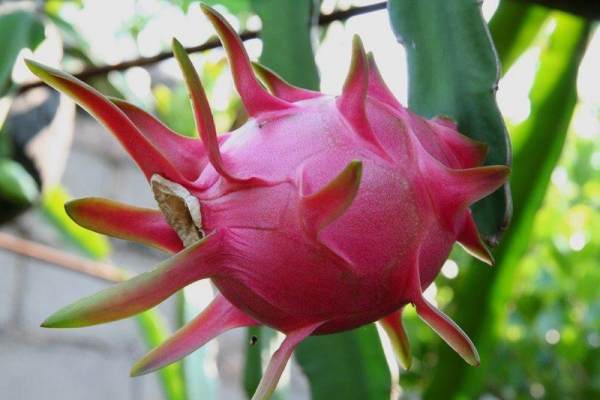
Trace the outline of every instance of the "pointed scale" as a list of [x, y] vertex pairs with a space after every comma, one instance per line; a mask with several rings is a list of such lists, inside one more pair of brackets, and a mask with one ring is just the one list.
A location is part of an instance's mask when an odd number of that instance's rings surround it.
[[457, 237], [458, 242], [470, 255], [489, 265], [494, 265], [494, 260], [493, 256], [481, 237], [479, 233], [471, 211], [467, 209], [467, 216], [462, 228]]
[[[429, 183], [431, 195], [438, 205], [442, 217], [454, 224], [457, 213], [462, 214], [461, 210], [465, 210], [472, 204], [492, 193], [506, 182], [510, 173], [510, 168], [502, 165], [487, 166], [463, 169], [455, 169], [449, 168], [427, 153], [423, 152], [424, 157], [419, 158], [421, 177]], [[452, 229], [461, 229], [456, 226]], [[465, 219], [460, 219], [461, 223]]]
[[265, 371], [257, 389], [251, 400], [265, 400], [269, 399], [274, 391], [285, 368], [294, 350], [300, 342], [313, 333], [322, 323], [317, 323], [292, 331], [287, 334], [285, 339], [278, 349], [273, 355]]
[[215, 337], [226, 331], [240, 327], [255, 326], [257, 322], [235, 307], [221, 294], [217, 294], [214, 300], [208, 305], [206, 309], [189, 323], [180, 329], [166, 341], [136, 362], [131, 371], [131, 376], [137, 376], [149, 373], [179, 360], [202, 346]]
[[291, 85], [273, 71], [265, 66], [257, 62], [251, 62], [254, 70], [272, 93], [279, 98], [289, 102], [293, 102], [321, 97], [321, 93], [314, 91], [305, 89]]
[[460, 163], [460, 166], [464, 168], [470, 168], [483, 165], [488, 152], [489, 146], [485, 143], [474, 140], [460, 133], [452, 120], [446, 117], [438, 116], [432, 120], [428, 121], [439, 137], [450, 149]]
[[207, 162], [206, 158], [207, 156], [201, 141], [197, 138], [186, 137], [173, 131], [153, 116], [142, 109], [124, 100], [113, 98], [109, 98], [120, 110], [124, 112], [146, 138], [169, 160], [187, 177], [192, 181], [197, 178]]
[[441, 177], [441, 182], [445, 183], [442, 195], [447, 203], [459, 208], [465, 208], [490, 194], [503, 185], [506, 181], [510, 173], [510, 168], [500, 165], [463, 169], [451, 169], [445, 168], [445, 172]]
[[185, 80], [193, 107], [195, 119], [198, 131], [202, 140], [208, 151], [208, 157], [210, 162], [219, 174], [229, 180], [235, 180], [225, 169], [221, 154], [220, 153], [216, 130], [210, 107], [198, 75], [187, 53], [179, 41], [173, 38], [172, 47], [174, 55], [179, 65]]
[[428, 325], [454, 350], [469, 364], [477, 367], [480, 363], [479, 355], [473, 343], [461, 328], [456, 325], [453, 321], [440, 311], [427, 302], [422, 295], [416, 298], [414, 302], [418, 316]]
[[378, 321], [388, 336], [397, 359], [399, 363], [405, 370], [409, 369], [412, 363], [412, 356], [410, 350], [410, 346], [408, 338], [402, 322], [402, 309], [386, 316]]
[[137, 207], [101, 198], [84, 198], [71, 201], [65, 204], [65, 210], [71, 219], [83, 227], [99, 233], [108, 235], [122, 239], [144, 244], [172, 253], [176, 253], [183, 249], [182, 242], [166, 220], [164, 216], [160, 211], [146, 208]]
[[219, 147], [219, 142], [217, 136], [216, 129], [207, 98], [199, 77], [186, 51], [179, 41], [173, 39], [172, 47], [173, 52], [182, 72], [190, 95], [196, 123], [201, 139], [208, 152], [208, 158], [211, 164], [220, 175], [229, 181], [240, 183], [255, 183], [260, 184], [265, 182], [258, 178], [243, 179], [232, 176], [226, 169]]
[[215, 28], [226, 50], [231, 67], [236, 88], [249, 115], [255, 117], [262, 113], [266, 113], [291, 109], [294, 107], [292, 103], [287, 102], [272, 95], [262, 87], [254, 75], [249, 58], [238, 35], [224, 18], [209, 6], [201, 4], [201, 9]]
[[301, 204], [301, 212], [303, 216], [305, 226], [311, 235], [317, 236], [319, 231], [343, 214], [352, 203], [359, 189], [362, 173], [362, 162], [355, 160], [348, 164], [340, 174], [321, 189], [314, 193], [306, 195], [302, 195]]
[[370, 51], [367, 56], [368, 62], [368, 89], [367, 91], [368, 95], [388, 105], [394, 109], [401, 109], [402, 107], [400, 103], [388, 88], [383, 79], [375, 62], [373, 54]]
[[375, 136], [367, 117], [366, 112], [366, 99], [368, 87], [368, 63], [364, 48], [360, 37], [355, 35], [353, 39], [352, 54], [352, 59], [349, 72], [343, 87], [343, 93], [336, 99], [337, 108], [356, 133], [367, 143], [372, 150], [386, 160], [391, 160]]
[[69, 75], [31, 60], [26, 60], [27, 67], [43, 81], [54, 88], [67, 94], [111, 131], [135, 161], [148, 179], [155, 173], [167, 176], [174, 180], [183, 181], [187, 180], [163, 154], [148, 141], [127, 116], [106, 98], [90, 86]]
[[421, 283], [419, 260], [417, 259], [412, 263], [411, 274], [409, 284], [409, 289], [411, 293], [409, 302], [414, 305], [418, 316], [431, 328], [455, 351], [468, 363], [474, 366], [478, 366], [480, 362], [479, 356], [473, 343], [461, 328], [457, 326], [454, 322], [439, 310], [434, 307], [424, 298]]
[[140, 274], [128, 280], [83, 299], [65, 307], [49, 317], [41, 326], [51, 328], [64, 328], [88, 326], [119, 320], [139, 313], [157, 305], [174, 293], [192, 282], [212, 276], [221, 269], [220, 260], [222, 248], [223, 231], [216, 231], [190, 247], [185, 249], [157, 266], [154, 270]]

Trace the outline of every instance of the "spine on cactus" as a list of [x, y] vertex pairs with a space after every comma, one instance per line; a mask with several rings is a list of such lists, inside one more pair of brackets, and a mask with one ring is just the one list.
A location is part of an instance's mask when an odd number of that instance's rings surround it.
[[389, 105], [393, 109], [397, 110], [402, 108], [400, 103], [391, 92], [383, 80], [383, 79], [375, 62], [374, 56], [371, 52], [367, 54], [368, 66], [368, 89], [367, 91], [369, 95], [385, 104]]
[[216, 29], [226, 51], [231, 65], [235, 85], [246, 110], [250, 116], [255, 117], [259, 116], [260, 114], [286, 110], [292, 108], [292, 104], [276, 97], [267, 92], [258, 81], [254, 74], [247, 54], [240, 39], [224, 17], [219, 14], [211, 8], [201, 3], [202, 10]]
[[65, 209], [70, 218], [80, 225], [93, 231], [126, 240], [134, 241], [172, 253], [176, 253], [183, 249], [183, 245], [180, 239], [170, 226], [162, 213], [156, 210], [132, 206], [101, 198], [84, 198], [71, 201], [65, 204]]
[[177, 291], [193, 282], [210, 277], [219, 272], [219, 261], [222, 257], [222, 246], [223, 232], [216, 231], [195, 244], [181, 251], [149, 272], [144, 273], [84, 299], [64, 308], [47, 319], [41, 326], [46, 327], [60, 328], [89, 326], [118, 320], [132, 316], [157, 305]]
[[338, 98], [336, 102], [338, 109], [345, 119], [351, 126], [356, 134], [360, 136], [365, 142], [371, 148], [384, 159], [390, 160], [389, 156], [383, 148], [373, 131], [366, 115], [366, 102], [368, 86], [368, 60], [361, 40], [359, 36], [354, 36], [352, 44], [352, 54], [351, 65], [345, 82], [343, 88], [342, 94]]
[[194, 351], [222, 333], [235, 328], [253, 326], [259, 324], [240, 311], [221, 295], [218, 296], [194, 319], [176, 332], [166, 341], [154, 349], [135, 363], [131, 370], [131, 376], [138, 376], [152, 372], [179, 360]]
[[412, 356], [410, 350], [410, 346], [408, 338], [402, 322], [402, 309], [400, 309], [379, 320], [379, 324], [382, 326], [389, 338], [396, 357], [399, 364], [406, 370], [410, 369], [412, 362]]
[[[186, 176], [192, 181], [196, 179], [207, 164], [208, 163], [207, 152], [201, 141], [196, 138], [185, 137], [173, 131], [153, 116], [136, 106], [122, 99], [110, 98], [111, 102], [121, 110], [125, 114], [144, 136], [149, 141], [178, 169], [185, 172]], [[183, 147], [187, 151], [180, 151]]]
[[193, 108], [196, 125], [201, 139], [207, 151], [209, 161], [218, 173], [229, 181], [235, 182], [239, 182], [240, 179], [232, 176], [227, 172], [219, 148], [216, 129], [208, 101], [198, 75], [187, 53], [179, 41], [173, 39], [172, 47], [174, 55], [179, 65], [189, 92]]
[[114, 134], [138, 165], [148, 180], [157, 173], [167, 177], [172, 180], [187, 181], [196, 177], [182, 175], [183, 171], [178, 170], [166, 156], [158, 150], [156, 146], [148, 140], [125, 114], [111, 102], [91, 87], [62, 72], [40, 64], [31, 60], [25, 60], [30, 70], [52, 87], [68, 94], [82, 107], [92, 115]]
[[462, 230], [458, 233], [457, 242], [470, 254], [481, 261], [489, 265], [494, 265], [494, 258], [490, 251], [484, 243], [479, 233], [474, 219], [470, 210], [468, 210]]
[[294, 102], [312, 99], [322, 96], [321, 93], [301, 88], [291, 85], [286, 82], [279, 76], [276, 73], [265, 66], [257, 62], [253, 62], [252, 65], [254, 70], [263, 81], [271, 92], [280, 99], [290, 102]]

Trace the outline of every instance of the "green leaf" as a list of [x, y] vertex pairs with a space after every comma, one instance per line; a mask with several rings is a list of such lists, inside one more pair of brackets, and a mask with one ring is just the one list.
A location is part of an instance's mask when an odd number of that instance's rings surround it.
[[[245, 13], [249, 12], [251, 8], [249, 2], [251, 0], [202, 0], [203, 3], [212, 6], [218, 5], [226, 7], [230, 13], [235, 14]], [[178, 5], [186, 12], [191, 4], [199, 0], [171, 0], [171, 2]]]
[[[479, 2], [471, 0], [458, 0], [454, 1], [440, 0], [419, 1], [411, 0], [389, 0], [388, 7], [393, 29], [406, 50], [409, 75], [409, 108], [426, 118], [444, 114], [457, 121], [460, 132], [490, 145], [486, 165], [510, 164], [510, 146], [505, 126], [495, 101], [495, 94], [499, 70], [497, 59], [486, 25], [482, 17]], [[496, 244], [510, 219], [511, 207], [509, 192], [506, 186], [472, 206], [481, 235], [490, 243]]]
[[[40, 184], [36, 181], [36, 177], [27, 170], [27, 166], [15, 161], [13, 155], [13, 144], [5, 129], [0, 129], [0, 224], [10, 221], [22, 213], [38, 201], [40, 194]], [[10, 100], [9, 95], [0, 100], [0, 109], [2, 100]], [[2, 115], [0, 115], [0, 124], [2, 124]]]
[[[206, 368], [207, 363], [206, 360], [210, 357], [207, 347], [203, 346], [187, 356], [180, 361], [185, 384], [186, 400], [202, 400], [216, 397], [217, 384], [217, 380], [211, 377]], [[177, 293], [178, 305], [178, 326], [181, 327], [189, 322], [193, 319], [202, 311], [192, 299], [194, 295], [193, 291], [198, 289], [192, 285], [185, 288]]]
[[489, 24], [490, 31], [495, 45], [500, 62], [502, 66], [503, 73], [507, 71], [518, 58], [533, 42], [547, 18], [549, 14], [549, 10], [543, 7], [531, 4], [518, 4], [520, 3], [505, 0], [501, 2]]
[[74, 4], [81, 9], [84, 5], [82, 0], [46, 0], [44, 6], [46, 12], [50, 12], [54, 14], [58, 14], [63, 6], [67, 4]]
[[180, 85], [172, 89], [164, 85], [157, 85], [153, 90], [155, 106], [158, 116], [165, 124], [178, 133], [188, 137], [197, 137], [197, 134], [194, 117], [189, 100], [189, 96], [186, 88]]
[[343, 399], [348, 400], [375, 400], [382, 399], [389, 400], [391, 389], [391, 377], [375, 326], [371, 324], [348, 332], [321, 336], [312, 336], [303, 341], [295, 352], [296, 358], [310, 382], [311, 400], [319, 400]]
[[252, 6], [262, 21], [262, 29], [260, 34], [263, 44], [263, 49], [260, 58], [260, 62], [278, 73], [289, 82], [297, 86], [315, 90], [319, 90], [319, 77], [317, 67], [314, 59], [313, 44], [315, 24], [317, 20], [319, 11], [319, 1], [315, 0], [251, 0]]
[[36, 182], [22, 166], [15, 161], [8, 159], [0, 159], [0, 201], [4, 202], [8, 202], [14, 205], [21, 206], [31, 205], [39, 196], [39, 188]]
[[[263, 367], [262, 356], [264, 352], [270, 350], [270, 344], [272, 340], [277, 334], [275, 330], [266, 326], [256, 326], [247, 328], [246, 332], [247, 342], [247, 348], [244, 368], [243, 387], [248, 398], [252, 397], [256, 390], [262, 377]], [[272, 400], [277, 400], [282, 399], [281, 392], [278, 388], [271, 397]]]
[[[141, 333], [148, 349], [154, 348], [167, 339], [170, 333], [162, 316], [156, 310], [149, 310], [135, 316]], [[158, 372], [166, 400], [186, 400], [185, 382], [184, 382], [181, 363], [177, 362], [163, 368]]]
[[248, 398], [251, 398], [258, 386], [262, 375], [262, 362], [261, 355], [263, 344], [268, 341], [257, 339], [261, 337], [261, 331], [264, 327], [250, 327], [246, 329], [246, 334], [247, 342], [250, 343], [256, 339], [256, 343], [247, 347], [244, 368], [243, 387]]
[[552, 172], [559, 159], [576, 102], [576, 81], [578, 68], [590, 35], [590, 24], [578, 18], [558, 13], [552, 13], [556, 23], [555, 30], [542, 50], [540, 64], [530, 96], [531, 102], [531, 116], [515, 129], [514, 133], [525, 137], [523, 144], [515, 155], [511, 186], [515, 203], [513, 223], [496, 254], [497, 266], [491, 271], [483, 265], [473, 265], [456, 292], [453, 302], [457, 310], [455, 320], [474, 340], [479, 350], [482, 362], [481, 367], [477, 369], [470, 368], [444, 347], [440, 348], [438, 366], [424, 397], [428, 399], [464, 397], [469, 398], [476, 397], [481, 391], [485, 376], [494, 365], [491, 355], [500, 327], [507, 315], [507, 304], [509, 300], [521, 257], [527, 249], [535, 216], [544, 198]]
[[27, 47], [33, 49], [44, 39], [44, 27], [41, 21], [32, 13], [24, 11], [16, 11], [4, 15], [0, 15], [0, 43], [2, 43], [2, 51], [0, 51], [0, 97], [2, 97], [11, 86], [11, 75], [12, 69], [20, 50]]
[[44, 214], [56, 228], [60, 231], [64, 238], [74, 244], [92, 258], [97, 259], [104, 259], [110, 252], [110, 245], [108, 241], [104, 236], [86, 229], [75, 223], [67, 214], [64, 208], [64, 204], [72, 198], [67, 193], [62, 187], [58, 186], [46, 190], [43, 194], [41, 207]]

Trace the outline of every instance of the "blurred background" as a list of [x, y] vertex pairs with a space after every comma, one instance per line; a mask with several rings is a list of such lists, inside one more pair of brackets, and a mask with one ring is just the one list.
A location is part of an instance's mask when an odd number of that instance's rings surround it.
[[[195, 0], [0, 1], [0, 270], [0, 397], [8, 399], [156, 399], [177, 400], [249, 398], [259, 380], [261, 366], [282, 338], [268, 329], [228, 332], [179, 363], [143, 378], [128, 378], [131, 364], [205, 306], [212, 297], [212, 288], [205, 282], [193, 285], [156, 309], [131, 319], [97, 327], [72, 330], [43, 330], [38, 324], [58, 308], [122, 279], [122, 270], [144, 272], [167, 256], [147, 247], [102, 236], [76, 226], [65, 214], [62, 204], [70, 198], [98, 196], [148, 207], [156, 207], [144, 177], [107, 131], [64, 96], [39, 84], [22, 62], [27, 57], [74, 74], [107, 95], [124, 98], [153, 113], [182, 135], [197, 135], [186, 92], [169, 48], [173, 36], [192, 49], [192, 58], [201, 75], [220, 132], [232, 130], [247, 118], [236, 94], [224, 54]], [[460, 324], [478, 346], [483, 365], [478, 369], [469, 368], [408, 308], [404, 314], [414, 359], [410, 371], [399, 369], [385, 337], [379, 342], [375, 328], [368, 327], [350, 334], [316, 339], [300, 349], [295, 361], [286, 371], [276, 395], [278, 399], [351, 399], [428, 398], [533, 399], [600, 398], [600, 36], [596, 29], [600, 8], [590, 1], [483, 0], [481, 8], [502, 64], [496, 99], [513, 145], [513, 220], [495, 253], [497, 265], [491, 269], [473, 260], [457, 247], [425, 295]], [[391, 25], [385, 2], [361, 0], [284, 1], [262, 0], [209, 0], [241, 32], [251, 32], [245, 44], [252, 58], [267, 64], [295, 84], [335, 94], [341, 90], [349, 65], [352, 34], [359, 34], [376, 59], [385, 81], [403, 104], [411, 104], [417, 96], [410, 71], [411, 55], [396, 39], [400, 18]], [[441, 42], [432, 44], [434, 51], [462, 54]], [[460, 64], [448, 65], [449, 71], [462, 71]], [[249, 345], [252, 335], [260, 338], [258, 345]], [[447, 24], [449, 38], [455, 26]], [[448, 12], [448, 20], [461, 17]]]

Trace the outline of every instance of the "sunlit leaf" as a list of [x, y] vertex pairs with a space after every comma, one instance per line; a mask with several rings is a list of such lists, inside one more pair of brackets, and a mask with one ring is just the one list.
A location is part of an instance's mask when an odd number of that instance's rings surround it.
[[65, 239], [74, 244], [91, 257], [95, 259], [103, 259], [110, 253], [110, 245], [107, 239], [103, 236], [82, 227], [75, 223], [67, 214], [63, 205], [72, 198], [67, 193], [62, 187], [58, 186], [44, 190], [41, 203], [41, 208], [44, 214], [50, 221], [61, 233]]
[[[178, 364], [181, 364], [185, 384], [186, 400], [202, 400], [215, 397], [217, 383], [216, 379], [208, 375], [206, 370], [207, 360], [210, 356], [205, 345], [182, 359]], [[178, 327], [181, 327], [194, 319], [202, 310], [192, 301], [193, 291], [197, 289], [191, 286], [177, 292], [178, 306]]]
[[538, 34], [549, 14], [549, 9], [532, 4], [526, 5], [510, 1], [502, 1], [489, 24], [490, 30], [502, 68], [505, 73], [523, 52], [530, 46]]
[[[166, 322], [158, 312], [154, 310], [149, 310], [135, 316], [137, 323], [145, 343], [148, 349], [154, 348], [167, 339], [170, 333], [166, 326]], [[185, 382], [184, 382], [181, 363], [177, 362], [163, 368], [158, 372], [166, 400], [186, 400]]]

